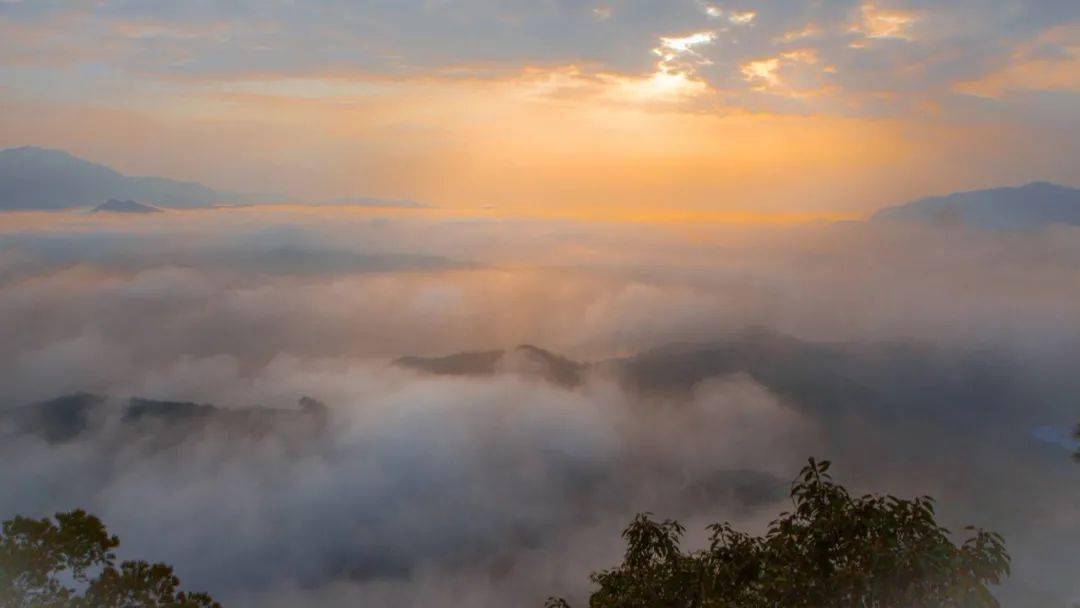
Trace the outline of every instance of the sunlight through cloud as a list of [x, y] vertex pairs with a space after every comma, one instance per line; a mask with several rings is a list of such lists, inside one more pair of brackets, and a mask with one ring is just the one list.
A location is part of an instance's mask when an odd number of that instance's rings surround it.
[[864, 4], [860, 6], [858, 22], [851, 26], [849, 31], [861, 34], [868, 38], [879, 39], [890, 39], [913, 40], [913, 36], [910, 30], [919, 18], [915, 13], [907, 11], [884, 9], [872, 4]]

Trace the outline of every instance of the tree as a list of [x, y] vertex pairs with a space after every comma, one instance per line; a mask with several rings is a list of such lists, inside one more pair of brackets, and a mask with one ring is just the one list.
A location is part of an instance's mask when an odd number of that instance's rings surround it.
[[54, 521], [48, 518], [38, 520], [19, 516], [3, 522], [0, 531], [0, 605], [4, 608], [221, 608], [208, 594], [178, 591], [180, 582], [169, 565], [139, 561], [125, 561], [116, 566], [113, 550], [119, 545], [119, 538], [110, 535], [99, 519], [80, 510], [67, 513], [57, 513]]
[[[869, 495], [855, 497], [828, 476], [829, 462], [811, 460], [791, 485], [792, 510], [781, 514], [760, 538], [736, 531], [728, 523], [711, 525], [709, 548], [688, 554], [679, 547], [684, 528], [674, 520], [656, 521], [648, 514], [638, 515], [623, 532], [627, 547], [622, 565], [590, 576], [597, 588], [589, 599], [589, 608], [894, 608], [967, 608], [999, 606], [989, 589], [1009, 574], [1009, 557], [999, 534], [969, 527], [970, 537], [959, 545], [952, 544], [949, 531], [935, 522], [934, 503], [928, 496], [907, 500], [891, 496]], [[547, 608], [570, 608], [563, 599], [549, 598]]]

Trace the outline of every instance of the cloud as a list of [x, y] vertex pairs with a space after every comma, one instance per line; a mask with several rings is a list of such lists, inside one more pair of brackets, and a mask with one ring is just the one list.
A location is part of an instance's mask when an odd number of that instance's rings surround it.
[[1080, 91], [1080, 26], [1060, 26], [1046, 31], [1032, 41], [1020, 45], [1012, 51], [1008, 59], [999, 67], [973, 80], [958, 83], [955, 88], [961, 92], [978, 96], [999, 99], [1012, 94], [1035, 91], [1076, 93]]
[[747, 25], [754, 21], [756, 15], [755, 11], [748, 10], [746, 11], [734, 11], [728, 14], [728, 19], [732, 24], [741, 25]]
[[[257, 7], [245, 3], [223, 6], [198, 4], [179, 9], [143, 2], [67, 7], [46, 3], [7, 5], [0, 19], [12, 47], [4, 56], [10, 66], [42, 61], [61, 50], [71, 78], [90, 89], [94, 67], [104, 65], [120, 79], [220, 84], [246, 79], [310, 78], [328, 74], [349, 74], [356, 78], [422, 79], [449, 73], [469, 77], [491, 65], [518, 72], [531, 66], [575, 66], [593, 72], [645, 79], [652, 70], [650, 53], [659, 38], [680, 39], [670, 33], [715, 31], [711, 49], [696, 48], [703, 65], [714, 66], [699, 75], [710, 91], [724, 92], [739, 85], [742, 65], [763, 55], [776, 56], [787, 42], [814, 39], [817, 51], [848, 76], [837, 82], [836, 96], [856, 98], [890, 80], [874, 78], [884, 68], [891, 77], [905, 76], [888, 89], [901, 98], [948, 96], [949, 87], [940, 87], [936, 78], [948, 71], [951, 85], [980, 78], [1003, 44], [1022, 44], [1080, 17], [1071, 2], [1050, 2], [1038, 7], [1012, 8], [1005, 2], [964, 2], [932, 7], [835, 2], [766, 3], [751, 10], [740, 6], [687, 0], [673, 3], [640, 3], [621, 8], [593, 3], [513, 3], [493, 9], [487, 2], [442, 3], [421, 1], [410, 7], [394, 2], [371, 2], [361, 9], [350, 2], [326, 2], [313, 11], [302, 3]], [[816, 111], [852, 113], [858, 104], [818, 104], [798, 106]], [[752, 110], [759, 110], [755, 96], [726, 95]], [[893, 104], [890, 114], [903, 113], [920, 104]], [[868, 65], [869, 46], [877, 57]], [[75, 32], [62, 41], [57, 34]]]
[[[379, 365], [321, 366], [307, 362], [299, 365], [274, 365], [258, 373], [256, 385], [278, 390], [315, 381], [340, 400], [333, 410], [333, 428], [317, 439], [294, 439], [290, 426], [273, 427], [269, 434], [255, 435], [211, 425], [161, 449], [154, 427], [143, 429], [113, 418], [99, 422], [103, 429], [58, 447], [19, 437], [0, 448], [6, 462], [35, 462], [32, 472], [15, 467], [0, 466], [0, 479], [20, 492], [0, 504], [1, 512], [45, 513], [77, 503], [102, 516], [124, 540], [124, 555], [164, 559], [176, 565], [185, 581], [236, 605], [263, 605], [282, 592], [320, 605], [342, 588], [377, 605], [422, 604], [432, 591], [468, 584], [475, 587], [472, 605], [499, 605], [543, 596], [545, 577], [560, 588], [573, 578], [558, 555], [562, 550], [607, 561], [615, 557], [618, 525], [632, 514], [629, 505], [649, 506], [693, 516], [707, 501], [683, 504], [684, 480], [729, 470], [737, 481], [740, 467], [788, 469], [799, 461], [795, 446], [805, 444], [802, 419], [748, 379], [732, 379], [705, 387], [680, 415], [648, 423], [624, 409], [630, 396], [602, 385], [574, 393], [512, 377], [475, 380], [422, 379]], [[767, 433], [789, 436], [788, 457], [772, 449], [769, 463], [750, 459], [749, 438]], [[731, 482], [722, 482], [710, 511], [723, 504], [733, 516], [746, 516], [749, 499], [722, 495]], [[689, 424], [710, 430], [697, 445], [669, 441]], [[211, 378], [230, 371], [213, 362]], [[584, 572], [591, 560], [578, 558]], [[229, 383], [245, 384], [241, 374]]]
[[[0, 483], [15, 490], [0, 500], [0, 513], [40, 514], [81, 505], [98, 513], [123, 538], [123, 554], [173, 562], [183, 579], [237, 605], [347, 605], [361, 596], [372, 605], [422, 605], [455, 592], [467, 606], [503, 606], [585, 591], [586, 573], [619, 559], [619, 529], [636, 510], [683, 518], [693, 531], [721, 518], [756, 531], [778, 512], [785, 482], [807, 455], [832, 457], [840, 473], [858, 489], [937, 495], [949, 524], [971, 522], [1004, 531], [1016, 558], [1015, 596], [1075, 594], [1074, 547], [1075, 470], [1062, 447], [1033, 442], [1026, 429], [1072, 423], [1076, 376], [1068, 365], [1080, 339], [1076, 305], [1080, 251], [1074, 229], [1008, 235], [853, 224], [748, 226], [596, 223], [444, 215], [440, 212], [301, 210], [285, 207], [174, 213], [171, 217], [108, 218], [72, 213], [46, 214], [39, 223], [6, 223], [0, 242], [0, 380], [5, 408], [80, 390], [242, 407], [254, 404], [293, 410], [300, 395], [314, 395], [331, 406], [332, 424], [316, 439], [285, 423], [249, 435], [242, 427], [132, 427], [116, 409], [94, 421], [94, 431], [59, 446], [9, 433], [0, 444]], [[726, 344], [749, 325], [814, 341], [813, 367], [768, 365], [664, 392], [621, 381], [610, 359], [696, 341]], [[515, 367], [483, 377], [431, 377], [388, 365], [395, 357], [510, 347], [533, 342], [579, 360], [597, 362], [577, 389], [560, 388]], [[767, 361], [783, 362], [791, 343], [765, 340], [756, 352]], [[343, 251], [352, 255], [315, 273], [295, 259], [340, 259]], [[905, 387], [885, 396], [864, 392], [880, 386]], [[829, 400], [837, 395], [862, 396], [841, 407]], [[430, 266], [430, 258], [466, 263]]]
[[851, 26], [850, 31], [861, 34], [867, 38], [876, 39], [887, 39], [914, 40], [912, 29], [920, 18], [915, 12], [907, 11], [884, 9], [868, 2], [860, 6], [856, 22]]
[[719, 6], [712, 4], [701, 3], [701, 7], [703, 11], [708, 17], [713, 18], [721, 18], [724, 14], [724, 10]]
[[796, 29], [785, 32], [776, 40], [779, 42], [783, 42], [785, 43], [819, 36], [823, 33], [821, 29], [814, 24], [808, 24], [800, 29]]
[[694, 53], [693, 49], [697, 46], [710, 43], [714, 41], [716, 37], [716, 32], [699, 32], [680, 37], [660, 37], [661, 44], [660, 48], [654, 51], [663, 58], [668, 59], [674, 59], [680, 55], [690, 53]]
[[[135, 219], [52, 213], [43, 224], [5, 225], [0, 262], [0, 380], [7, 408], [80, 390], [242, 407], [255, 404], [292, 410], [300, 395], [313, 395], [331, 405], [332, 424], [316, 439], [285, 423], [249, 435], [241, 427], [132, 427], [115, 409], [72, 443], [55, 445], [25, 435], [0, 441], [0, 483], [15, 490], [0, 500], [0, 513], [43, 514], [80, 505], [100, 514], [123, 539], [123, 554], [173, 562], [184, 579], [236, 605], [347, 605], [361, 596], [372, 605], [420, 605], [459, 591], [464, 605], [499, 606], [585, 592], [585, 573], [618, 560], [620, 526], [640, 509], [685, 520], [694, 531], [720, 518], [757, 530], [779, 509], [785, 481], [809, 454], [835, 458], [837, 470], [858, 489], [938, 495], [949, 524], [969, 522], [1003, 530], [1017, 560], [1015, 595], [1075, 594], [1069, 539], [1076, 538], [1074, 467], [1061, 447], [1033, 443], [1026, 429], [1071, 422], [1075, 377], [1067, 363], [1080, 340], [1076, 230], [1009, 235], [849, 224], [825, 226], [644, 225], [440, 216], [440, 211], [350, 213], [269, 208], [215, 210]], [[659, 392], [620, 381], [609, 359], [687, 342], [729, 344], [732, 333], [753, 325], [811, 340], [828, 353], [779, 384], [780, 363]], [[387, 364], [393, 357], [508, 347], [528, 341], [595, 365], [578, 388], [560, 388], [515, 367], [483, 377], [427, 377]], [[311, 272], [281, 250], [322, 258], [350, 251], [350, 263]], [[905, 389], [838, 406], [827, 399], [869, 390], [853, 378]], [[782, 362], [789, 345], [780, 339], [755, 352]], [[420, 263], [388, 267], [380, 261], [395, 256]], [[993, 390], [993, 399], [973, 399], [972, 386]], [[429, 257], [469, 263], [429, 267]]]
[[780, 84], [779, 76], [777, 74], [780, 64], [780, 58], [772, 58], [764, 59], [749, 62], [742, 67], [742, 72], [745, 78], [749, 81], [757, 81], [767, 86], [775, 86]]
[[[747, 82], [753, 84], [756, 90], [778, 93], [782, 90], [786, 90], [788, 95], [797, 97], [807, 93], [809, 89], [799, 90], [788, 85], [781, 77], [780, 72], [803, 66], [812, 66], [818, 63], [818, 55], [814, 49], [799, 49], [784, 52], [777, 56], [748, 62], [741, 67], [742, 73]], [[824, 72], [828, 72], [829, 68], [825, 68]]]
[[700, 2], [701, 9], [709, 18], [716, 19], [723, 19], [732, 25], [743, 26], [750, 24], [756, 16], [756, 12], [752, 10], [725, 10], [721, 5]]

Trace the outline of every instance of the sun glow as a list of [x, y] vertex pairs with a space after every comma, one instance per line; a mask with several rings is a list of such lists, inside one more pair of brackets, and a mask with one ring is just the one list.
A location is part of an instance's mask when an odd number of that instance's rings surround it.
[[654, 49], [654, 53], [658, 54], [666, 59], [674, 59], [679, 55], [684, 53], [693, 52], [693, 47], [711, 43], [716, 39], [716, 33], [711, 31], [704, 31], [695, 33], [681, 37], [660, 37], [661, 45], [658, 49]]
[[625, 99], [638, 102], [648, 101], [677, 102], [700, 94], [708, 90], [708, 85], [694, 76], [698, 67], [710, 65], [711, 61], [699, 54], [695, 49], [713, 43], [717, 37], [717, 33], [712, 31], [701, 31], [678, 37], [661, 37], [659, 45], [651, 51], [659, 57], [653, 73], [646, 78], [622, 77], [616, 79], [619, 84], [619, 89]]

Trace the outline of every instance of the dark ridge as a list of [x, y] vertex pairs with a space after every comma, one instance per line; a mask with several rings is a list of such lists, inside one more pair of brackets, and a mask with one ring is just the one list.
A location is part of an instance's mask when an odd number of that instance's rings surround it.
[[0, 428], [5, 434], [37, 436], [50, 443], [64, 443], [75, 439], [87, 432], [109, 428], [105, 421], [111, 419], [119, 422], [117, 430], [128, 430], [174, 441], [183, 438], [186, 434], [203, 429], [215, 428], [236, 437], [252, 436], [257, 437], [278, 433], [299, 431], [310, 436], [321, 433], [329, 418], [329, 409], [322, 402], [307, 396], [300, 399], [297, 409], [279, 409], [256, 406], [237, 408], [223, 408], [208, 404], [135, 398], [119, 403], [101, 395], [77, 393], [0, 412]]
[[152, 419], [175, 421], [205, 419], [218, 413], [219, 409], [213, 405], [188, 402], [161, 401], [141, 398], [131, 398], [124, 412], [123, 421], [129, 423]]
[[[703, 344], [680, 344], [652, 350], [631, 357], [605, 362], [603, 366], [614, 371], [623, 386], [646, 395], [686, 398], [704, 381], [714, 378], [743, 374], [781, 398], [790, 406], [825, 416], [835, 416], [858, 410], [864, 412], [888, 412], [892, 406], [904, 406], [892, 402], [891, 388], [874, 381], [875, 366], [863, 364], [865, 354], [854, 352], [854, 346], [848, 345], [805, 341], [762, 328], [750, 328], [731, 335], [725, 339]], [[892, 356], [885, 356], [887, 366]]]
[[8, 413], [6, 417], [13, 430], [38, 436], [53, 444], [70, 441], [82, 433], [89, 427], [91, 414], [94, 409], [101, 406], [107, 401], [107, 397], [86, 393], [76, 393], [16, 408]]
[[489, 375], [495, 373], [497, 364], [506, 352], [502, 350], [459, 353], [441, 357], [426, 357], [410, 356], [402, 357], [394, 361], [395, 365], [427, 373], [438, 375]]
[[142, 204], [132, 200], [122, 200], [110, 198], [104, 203], [94, 208], [92, 212], [96, 213], [101, 212], [132, 213], [140, 214], [143, 213], [160, 213], [162, 210], [152, 206]]
[[88, 161], [60, 150], [24, 146], [0, 150], [0, 210], [55, 210], [94, 206], [109, 198], [136, 200], [167, 207], [208, 207], [221, 202], [271, 202], [281, 198], [214, 190], [201, 184], [158, 177], [126, 176], [106, 166]]
[[992, 230], [1035, 229], [1055, 224], [1080, 225], [1080, 189], [1044, 182], [1033, 182], [1023, 186], [960, 192], [944, 196], [930, 197], [883, 209], [872, 215], [871, 222], [901, 222], [945, 226], [961, 226]]
[[562, 356], [532, 345], [525, 344], [517, 347], [514, 353], [525, 365], [527, 371], [536, 373], [548, 381], [566, 387], [575, 387], [583, 384], [583, 374], [587, 366]]

